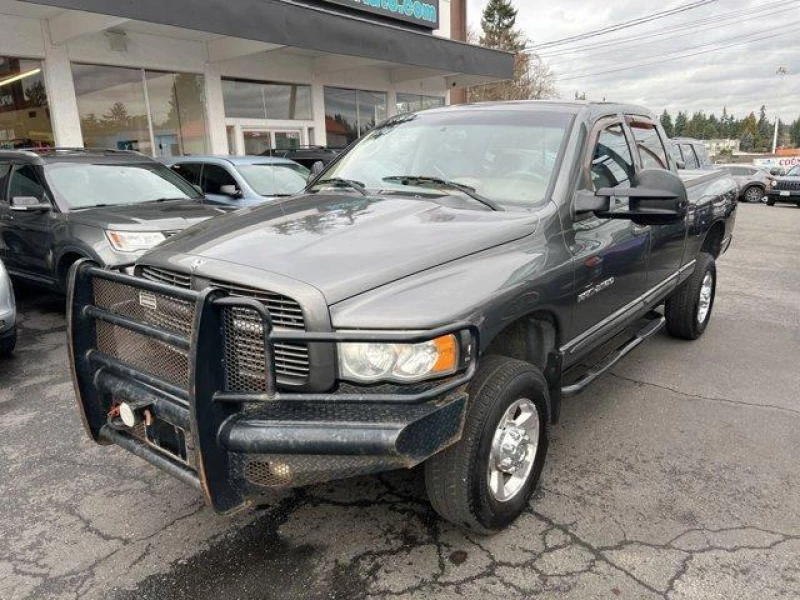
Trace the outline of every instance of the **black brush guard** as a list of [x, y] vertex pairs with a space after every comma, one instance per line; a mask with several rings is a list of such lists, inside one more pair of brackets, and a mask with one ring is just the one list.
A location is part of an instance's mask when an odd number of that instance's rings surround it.
[[[80, 412], [87, 432], [99, 444], [116, 444], [203, 492], [208, 503], [219, 513], [230, 513], [277, 489], [416, 465], [460, 439], [466, 408], [466, 386], [476, 371], [477, 331], [468, 323], [422, 332], [321, 333], [273, 329], [267, 309], [257, 300], [230, 297], [213, 287], [202, 291], [186, 290], [102, 269], [84, 261], [73, 266], [70, 283], [68, 322], [70, 360]], [[452, 333], [462, 337], [461, 373], [453, 378], [419, 386], [382, 386], [376, 394], [372, 388], [352, 388], [334, 393], [285, 393], [277, 388], [272, 348], [276, 342], [317, 343], [386, 341], [416, 343]], [[258, 334], [263, 336], [266, 386], [264, 393], [243, 393], [228, 389], [226, 382], [225, 321], [232, 311], [248, 311], [259, 318]], [[183, 460], [151, 444], [141, 432], [114, 425], [108, 412], [121, 401], [147, 409], [153, 418], [184, 430], [190, 459]], [[184, 327], [168, 320], [169, 313], [191, 318]]]

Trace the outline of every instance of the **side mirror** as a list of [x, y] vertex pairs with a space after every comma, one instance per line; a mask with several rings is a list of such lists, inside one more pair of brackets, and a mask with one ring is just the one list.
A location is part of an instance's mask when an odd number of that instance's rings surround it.
[[51, 205], [47, 202], [32, 196], [17, 196], [11, 198], [9, 208], [14, 211], [23, 212], [46, 212], [52, 209]]
[[[685, 186], [680, 178], [670, 171], [659, 169], [647, 169], [638, 174], [636, 187], [601, 188], [595, 192], [594, 198], [590, 198], [590, 192], [580, 192], [576, 195], [575, 202], [576, 211], [590, 211], [600, 218], [629, 220], [641, 225], [662, 225], [677, 222], [686, 216], [688, 200]], [[610, 206], [612, 197], [624, 197], [629, 199], [627, 210], [611, 211]]]
[[241, 198], [243, 194], [242, 193], [237, 186], [233, 185], [224, 185], [220, 187], [220, 193], [227, 196], [234, 198]]
[[325, 167], [324, 163], [321, 161], [315, 161], [312, 165], [310, 172], [308, 176], [308, 181], [310, 182], [315, 179], [324, 171]]

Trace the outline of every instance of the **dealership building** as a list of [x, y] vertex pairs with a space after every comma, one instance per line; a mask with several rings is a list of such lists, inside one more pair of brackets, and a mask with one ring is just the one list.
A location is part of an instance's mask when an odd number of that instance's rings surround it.
[[465, 0], [42, 0], [32, 1], [0, 0], [0, 147], [11, 148], [52, 146], [133, 149], [154, 156], [186, 154], [257, 154], [269, 149], [311, 145], [345, 146], [390, 115], [457, 101], [467, 86], [511, 78], [514, 58], [509, 54], [466, 44]]

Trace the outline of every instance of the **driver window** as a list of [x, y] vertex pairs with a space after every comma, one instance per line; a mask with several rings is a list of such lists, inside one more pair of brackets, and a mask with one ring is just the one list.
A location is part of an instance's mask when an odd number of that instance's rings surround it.
[[[592, 155], [591, 172], [591, 183], [594, 190], [602, 188], [622, 186], [629, 187], [633, 185], [633, 177], [635, 170], [633, 158], [623, 128], [621, 124], [614, 124], [602, 130], [599, 135]], [[611, 210], [627, 205], [627, 199], [614, 197], [612, 199]]]
[[9, 198], [22, 197], [33, 197], [41, 202], [45, 200], [45, 190], [41, 183], [34, 167], [30, 165], [25, 165], [15, 169], [12, 175], [11, 183], [9, 193]]

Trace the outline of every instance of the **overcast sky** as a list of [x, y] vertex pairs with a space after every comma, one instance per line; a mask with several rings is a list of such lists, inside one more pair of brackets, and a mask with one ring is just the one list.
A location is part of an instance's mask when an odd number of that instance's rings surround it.
[[[625, 101], [646, 105], [654, 111], [701, 110], [719, 115], [725, 105], [733, 115], [741, 117], [765, 104], [771, 119], [777, 111], [785, 122], [800, 117], [800, 0], [716, 0], [707, 5], [614, 33], [540, 50], [541, 55], [558, 75], [557, 87], [563, 99], [573, 99], [576, 91], [587, 93], [587, 99]], [[519, 12], [517, 24], [534, 44], [543, 44], [692, 3], [688, 0], [667, 1], [659, 0], [561, 0], [557, 2], [513, 0]], [[480, 31], [480, 17], [487, 0], [468, 0], [470, 27]], [[642, 63], [657, 63], [610, 73], [606, 72]], [[775, 74], [783, 66], [788, 73], [782, 77]], [[706, 52], [716, 45], [729, 47], [712, 52]], [[685, 54], [704, 52], [690, 58]], [[664, 61], [677, 56], [685, 56], [676, 60]]]

